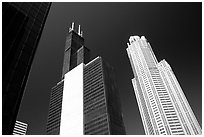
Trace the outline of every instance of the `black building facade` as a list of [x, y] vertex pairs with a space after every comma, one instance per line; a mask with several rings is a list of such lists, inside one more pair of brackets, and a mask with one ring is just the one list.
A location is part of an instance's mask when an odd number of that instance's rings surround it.
[[40, 39], [45, 22], [51, 5], [51, 3], [29, 2], [13, 2], [9, 3], [5, 2], [2, 2], [2, 76], [2, 134], [12, 134], [18, 111], [24, 91], [27, 80], [31, 66], [39, 40]]
[[78, 33], [77, 34], [74, 30], [74, 23], [72, 23], [72, 29], [71, 27], [66, 37], [65, 49], [64, 54], [64, 60], [62, 74], [62, 79], [66, 73], [78, 65], [82, 63], [88, 63], [90, 60], [90, 50], [86, 47], [84, 45], [84, 38], [82, 36], [82, 32], [80, 32], [80, 28]]
[[60, 81], [57, 85], [52, 88], [51, 93], [50, 100], [49, 111], [47, 123], [47, 134], [50, 135], [59, 135], [60, 133], [60, 127], [61, 115], [62, 105], [63, 91], [64, 81], [62, 81], [64, 80]]
[[84, 71], [84, 134], [87, 135], [124, 135], [126, 134], [122, 116], [121, 106], [119, 97], [119, 93], [116, 84], [113, 67], [112, 67], [104, 61], [103, 61], [101, 57], [98, 57], [92, 61], [85, 66]]

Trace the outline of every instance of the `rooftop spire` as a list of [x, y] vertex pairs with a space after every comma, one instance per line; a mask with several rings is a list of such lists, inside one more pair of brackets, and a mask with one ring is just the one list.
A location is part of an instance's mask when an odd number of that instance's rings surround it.
[[82, 35], [81, 26], [79, 25], [78, 31], [78, 35], [82, 37]]
[[72, 25], [70, 29], [69, 27], [69, 32], [73, 30], [74, 30], [74, 22], [72, 22]]
[[80, 35], [80, 24], [78, 30], [78, 35]]
[[72, 22], [72, 30], [74, 30], [74, 22]]
[[[78, 31], [78, 35], [82, 37], [82, 35], [81, 26], [79, 24]], [[72, 22], [72, 24], [70, 28], [69, 27], [69, 32], [74, 31], [74, 22]]]

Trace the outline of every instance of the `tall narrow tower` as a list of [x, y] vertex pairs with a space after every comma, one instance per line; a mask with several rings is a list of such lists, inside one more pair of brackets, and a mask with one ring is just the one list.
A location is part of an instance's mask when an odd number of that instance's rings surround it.
[[125, 129], [122, 117], [122, 112], [119, 97], [119, 93], [115, 82], [114, 71], [112, 67], [103, 61], [101, 57], [98, 57], [93, 60], [89, 62], [90, 55], [89, 54], [89, 49], [84, 46], [84, 41], [80, 27], [77, 34], [74, 30], [74, 22], [71, 27], [67, 36], [64, 57], [64, 62], [63, 66], [62, 79], [57, 85], [52, 88], [51, 95], [48, 118], [47, 129], [47, 134], [74, 135], [80, 135], [87, 134], [92, 135], [115, 134], [125, 134]]
[[[83, 134], [83, 63], [87, 63], [90, 59], [90, 50], [84, 46], [84, 39], [82, 36], [82, 30], [81, 32], [80, 27], [79, 25], [78, 34], [74, 29], [74, 23], [72, 23], [72, 27], [70, 28], [66, 37], [66, 40], [64, 54], [64, 60], [62, 74], [61, 81], [57, 83], [57, 85], [52, 88], [51, 93], [50, 103], [49, 110], [47, 125], [47, 134], [74, 134], [73, 132], [75, 132], [75, 134], [81, 133]], [[75, 115], [73, 115], [68, 117], [66, 115], [67, 113], [71, 113], [71, 110], [74, 114], [78, 113], [78, 122], [76, 117], [71, 117]], [[76, 125], [76, 129], [78, 129], [78, 131], [72, 129], [68, 129], [71, 128]], [[69, 121], [72, 120], [74, 121]], [[66, 132], [69, 131], [71, 132]]]
[[69, 71], [78, 65], [82, 63], [88, 63], [90, 59], [90, 50], [84, 46], [84, 38], [82, 36], [82, 32], [79, 24], [78, 33], [75, 31], [74, 30], [74, 23], [73, 21], [71, 29], [70, 27], [66, 39], [66, 41], [64, 55], [64, 62], [63, 66], [62, 77]]
[[127, 51], [133, 71], [134, 75], [132, 81], [136, 96], [144, 128], [147, 135], [157, 135], [161, 134], [174, 135], [181, 135], [188, 134], [186, 135], [197, 134], [201, 134], [201, 129], [185, 96], [171, 68], [168, 63], [163, 59], [159, 64], [152, 50], [150, 45], [144, 36], [140, 37], [136, 36], [131, 36], [129, 40]]

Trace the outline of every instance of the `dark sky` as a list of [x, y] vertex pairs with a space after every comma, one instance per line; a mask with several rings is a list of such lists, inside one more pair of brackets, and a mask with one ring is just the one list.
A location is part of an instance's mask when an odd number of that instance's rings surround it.
[[145, 36], [150, 43], [158, 61], [165, 59], [171, 66], [201, 126], [202, 124], [202, 37], [202, 7], [201, 3], [52, 3], [51, 9], [47, 19], [39, 45], [35, 56], [24, 96], [18, 118], [18, 120], [28, 123], [28, 134], [46, 134], [46, 125], [48, 110], [50, 90], [60, 79], [61, 75], [66, 34], [72, 22], [82, 25], [83, 35], [85, 39], [85, 46], [91, 50], [91, 55], [92, 59], [99, 55], [115, 68], [116, 72], [117, 81], [121, 98], [122, 107], [127, 134], [144, 134], [143, 128], [131, 81], [133, 74], [126, 51], [128, 39], [132, 35]]

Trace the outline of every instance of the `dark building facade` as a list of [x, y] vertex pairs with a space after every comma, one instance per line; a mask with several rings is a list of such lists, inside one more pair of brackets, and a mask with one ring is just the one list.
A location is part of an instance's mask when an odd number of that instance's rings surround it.
[[68, 33], [66, 37], [65, 49], [64, 54], [64, 60], [62, 74], [62, 79], [66, 73], [78, 65], [82, 63], [88, 63], [90, 60], [90, 50], [84, 46], [84, 38], [82, 36], [82, 32], [80, 31], [80, 27], [79, 25], [79, 30], [78, 35], [74, 30], [74, 23], [72, 23], [72, 28], [70, 28]]
[[103, 61], [101, 57], [98, 57], [92, 61], [86, 65], [85, 64], [84, 73], [84, 134], [87, 135], [122, 135], [126, 134], [122, 116], [121, 106], [120, 104], [119, 93], [116, 84], [116, 82], [114, 74], [114, 69], [110, 65]]
[[51, 93], [49, 109], [49, 111], [47, 123], [47, 134], [50, 135], [58, 135], [60, 132], [60, 126], [61, 116], [62, 102], [63, 90], [64, 82], [62, 79], [62, 81], [57, 84], [57, 85], [52, 88]]
[[[64, 75], [67, 73], [72, 72], [72, 70], [80, 64], [83, 63], [83, 85], [77, 85], [83, 87], [82, 93], [83, 91], [83, 134], [88, 135], [115, 135], [119, 134], [121, 135], [125, 134], [125, 129], [123, 121], [121, 107], [119, 97], [119, 93], [116, 85], [114, 73], [114, 69], [109, 65], [103, 61], [101, 57], [98, 57], [90, 62], [90, 50], [84, 46], [84, 40], [80, 31], [80, 27], [78, 34], [73, 29], [74, 24], [73, 23], [70, 29], [66, 39], [65, 49], [64, 56], [64, 61], [62, 73], [62, 77], [61, 81], [55, 86], [51, 89], [50, 103], [48, 115], [47, 126], [47, 134], [51, 135], [52, 134], [56, 135], [60, 133], [60, 127], [62, 111], [63, 100], [63, 92], [70, 92], [68, 91], [63, 91], [64, 81]], [[66, 122], [69, 123], [69, 121]]]
[[29, 2], [14, 2], [8, 3], [6, 2], [2, 2], [2, 76], [2, 134], [12, 134], [18, 111], [23, 94], [31, 66], [43, 28], [51, 5], [51, 3]]

